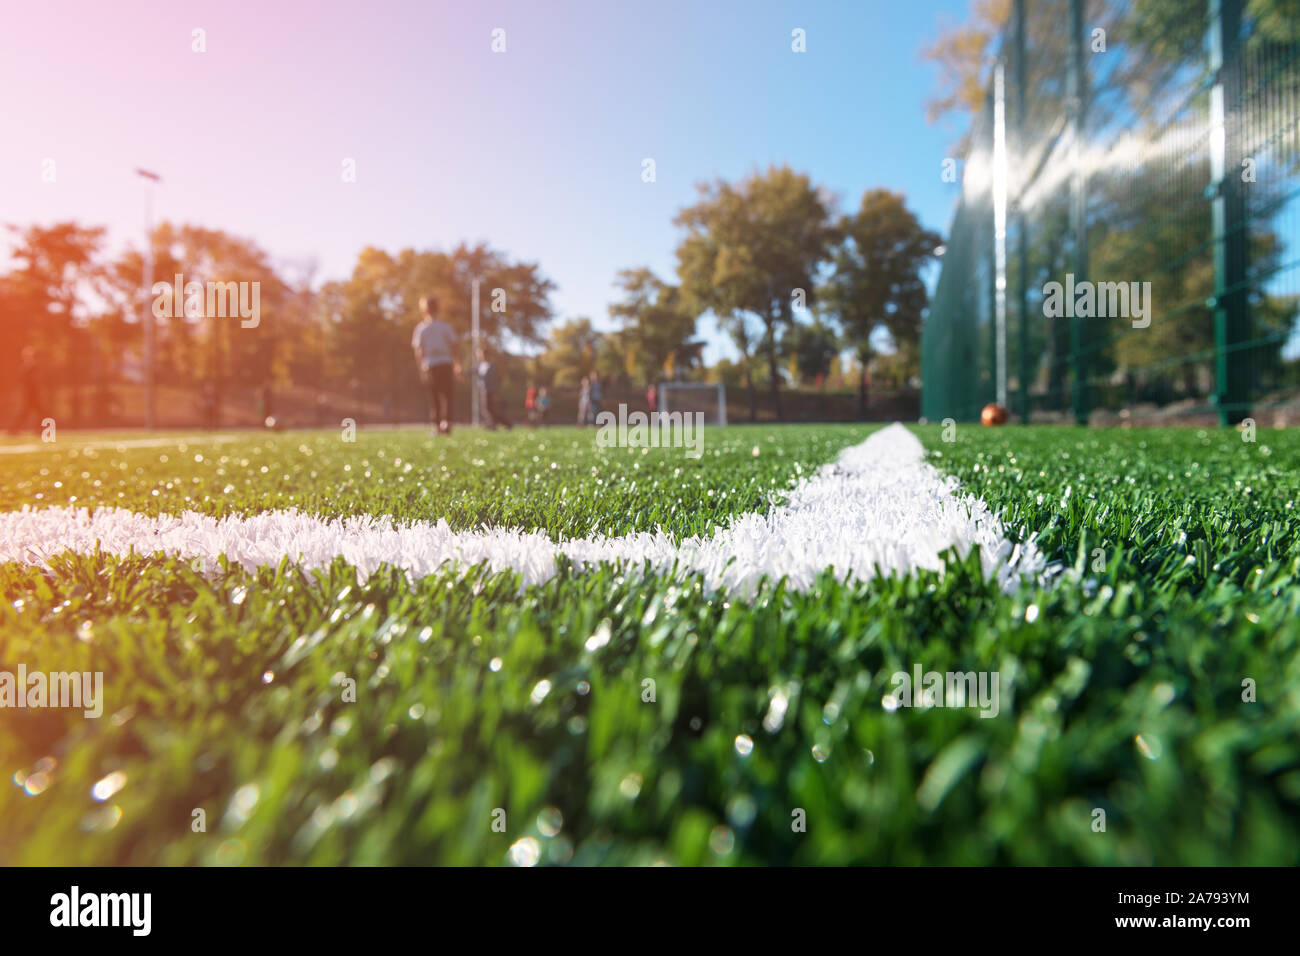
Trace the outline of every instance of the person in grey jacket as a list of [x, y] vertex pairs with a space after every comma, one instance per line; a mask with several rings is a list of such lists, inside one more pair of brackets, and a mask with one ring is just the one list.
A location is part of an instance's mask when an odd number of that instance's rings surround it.
[[457, 338], [451, 326], [438, 318], [438, 302], [431, 296], [421, 297], [419, 303], [422, 319], [415, 327], [412, 339], [412, 345], [420, 375], [429, 395], [431, 423], [439, 434], [451, 434], [453, 415], [453, 380], [460, 370], [454, 358]]

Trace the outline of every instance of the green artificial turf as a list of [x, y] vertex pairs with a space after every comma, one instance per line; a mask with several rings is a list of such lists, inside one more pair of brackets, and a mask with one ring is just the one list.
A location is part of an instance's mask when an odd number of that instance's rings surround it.
[[[344, 562], [306, 577], [289, 567], [198, 576], [185, 562], [157, 557], [67, 556], [51, 571], [0, 565], [0, 649], [4, 667], [104, 671], [106, 709], [98, 721], [61, 709], [0, 713], [0, 767], [13, 781], [0, 789], [0, 860], [12, 863], [1030, 863], [1300, 863], [1300, 433], [1262, 431], [1253, 446], [1233, 432], [959, 428], [953, 444], [936, 428], [918, 429], [937, 464], [1004, 513], [1014, 534], [1037, 539], [1062, 566], [1053, 583], [1005, 596], [981, 577], [974, 557], [935, 573], [844, 585], [827, 578], [802, 595], [774, 583], [746, 603], [695, 586], [606, 568], [521, 591], [513, 577], [436, 575], [414, 583], [386, 570], [362, 583]], [[700, 462], [573, 446], [576, 430], [461, 436], [442, 446], [410, 433], [361, 433], [353, 446], [323, 434], [286, 434], [213, 449], [214, 463], [154, 448], [84, 457], [0, 462], [1, 505], [102, 501], [143, 510], [243, 511], [292, 505], [327, 514], [371, 511], [424, 519], [450, 508], [459, 524], [516, 523], [564, 535], [655, 526], [686, 534], [755, 507], [867, 429], [790, 427], [709, 432]], [[950, 707], [887, 709], [893, 672], [996, 671], [1004, 681], [998, 717]]]
[[701, 457], [691, 458], [682, 447], [652, 448], [598, 447], [596, 430], [567, 427], [499, 432], [459, 429], [449, 438], [435, 438], [425, 429], [356, 429], [353, 441], [345, 441], [341, 430], [191, 437], [164, 447], [52, 445], [38, 453], [0, 455], [0, 511], [53, 505], [114, 506], [152, 515], [192, 510], [216, 516], [292, 508], [327, 517], [370, 514], [387, 515], [401, 522], [445, 519], [457, 531], [485, 525], [543, 530], [557, 538], [663, 529], [678, 536], [705, 533], [730, 516], [768, 507], [771, 495], [782, 493], [845, 447], [863, 440], [877, 425], [826, 425], [784, 429], [767, 426], [703, 427]]

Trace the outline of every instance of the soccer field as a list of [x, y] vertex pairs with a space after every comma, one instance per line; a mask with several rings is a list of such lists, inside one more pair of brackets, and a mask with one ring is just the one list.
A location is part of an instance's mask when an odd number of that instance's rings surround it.
[[[103, 673], [101, 717], [49, 706], [10, 710], [0, 724], [0, 857], [17, 864], [516, 864], [1299, 864], [1300, 857], [1300, 434], [1262, 429], [1252, 444], [1235, 431], [1007, 429], [915, 427], [928, 463], [900, 471], [907, 436], [869, 425], [711, 428], [697, 460], [677, 448], [599, 447], [591, 430], [460, 431], [441, 441], [420, 430], [236, 434], [151, 445], [61, 442], [0, 455], [0, 655], [7, 670]], [[899, 692], [896, 674], [992, 674], [998, 693], [978, 706]], [[925, 557], [950, 539], [982, 542], [980, 551]], [[96, 531], [65, 508], [114, 509]], [[135, 548], [93, 546], [105, 527]]]

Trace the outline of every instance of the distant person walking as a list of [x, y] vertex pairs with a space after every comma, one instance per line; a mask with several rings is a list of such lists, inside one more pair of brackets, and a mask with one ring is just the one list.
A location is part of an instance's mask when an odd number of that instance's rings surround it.
[[535, 384], [530, 382], [525, 395], [525, 409], [527, 418], [530, 426], [536, 427], [537, 421], [537, 390]]
[[543, 425], [548, 424], [549, 412], [551, 405], [551, 399], [547, 386], [542, 386], [538, 392], [536, 409], [538, 421]]
[[593, 371], [590, 376], [589, 393], [589, 415], [590, 423], [594, 425], [602, 410], [603, 390], [598, 374]]
[[46, 408], [41, 383], [38, 352], [31, 346], [22, 349], [18, 374], [19, 399], [17, 413], [11, 424], [10, 430], [16, 434], [29, 429], [35, 421], [38, 432], [46, 416]]
[[653, 416], [657, 411], [657, 386], [652, 382], [647, 388], [646, 399], [649, 412]]
[[577, 424], [585, 427], [588, 423], [590, 408], [590, 384], [588, 376], [584, 376], [581, 380], [578, 399]]
[[488, 415], [490, 427], [494, 429], [503, 425], [508, 431], [512, 426], [502, 407], [499, 385], [499, 374], [486, 348], [480, 347], [477, 353], [477, 369], [478, 385], [483, 401], [483, 406]]
[[454, 359], [457, 337], [450, 325], [438, 318], [438, 301], [430, 295], [418, 300], [422, 318], [413, 331], [412, 345], [421, 379], [428, 392], [431, 423], [440, 435], [449, 435], [452, 429], [453, 409], [453, 379], [460, 369]]

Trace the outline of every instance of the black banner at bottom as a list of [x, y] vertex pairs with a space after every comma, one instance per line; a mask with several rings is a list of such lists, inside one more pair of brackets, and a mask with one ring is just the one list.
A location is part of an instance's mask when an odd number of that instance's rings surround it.
[[1296, 871], [1285, 869], [864, 868], [671, 870], [657, 869], [515, 871], [508, 869], [85, 869], [48, 868], [0, 870], [4, 937], [12, 942], [34, 936], [108, 940], [218, 943], [281, 940], [302, 944], [407, 938], [452, 943], [474, 933], [533, 932], [538, 943], [557, 930], [581, 934], [595, 945], [600, 928], [685, 933], [677, 942], [719, 934], [730, 942], [786, 925], [794, 932], [843, 930], [855, 934], [918, 930], [957, 933], [977, 943], [981, 935], [1054, 927], [1054, 942], [1097, 937], [1185, 940], [1194, 934], [1229, 946], [1258, 929], [1277, 933], [1291, 922], [1282, 912], [1295, 898]]

